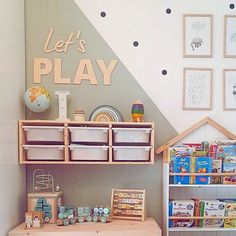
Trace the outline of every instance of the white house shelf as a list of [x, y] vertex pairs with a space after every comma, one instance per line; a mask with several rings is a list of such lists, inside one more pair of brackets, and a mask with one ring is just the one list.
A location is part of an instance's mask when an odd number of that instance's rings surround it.
[[[207, 185], [203, 185], [187, 184], [183, 185], [179, 184], [170, 184], [169, 179], [170, 175], [200, 175], [202, 174], [190, 173], [183, 174], [175, 173], [169, 173], [169, 156], [168, 151], [169, 147], [180, 144], [180, 142], [187, 142], [207, 141], [209, 135], [213, 133], [216, 137], [209, 137], [209, 138], [213, 140], [222, 139], [229, 139], [236, 140], [236, 135], [229, 131], [219, 124], [210, 118], [206, 117], [195, 124], [191, 127], [170, 140], [165, 144], [156, 149], [157, 154], [163, 153], [163, 225], [163, 235], [168, 236], [230, 236], [236, 235], [236, 228], [221, 228], [213, 227], [209, 228], [193, 227], [180, 227], [176, 227], [170, 228], [168, 225], [170, 219], [181, 219], [181, 217], [169, 217], [169, 199], [182, 200], [188, 200], [194, 198], [203, 200], [207, 200], [221, 198], [235, 198], [236, 194], [236, 185], [211, 184]], [[209, 173], [208, 176], [221, 175], [228, 175], [224, 173], [220, 174], [215, 174]], [[205, 217], [195, 217], [189, 218], [186, 219], [203, 219]], [[208, 132], [207, 133], [207, 129], [214, 129], [214, 132]], [[229, 175], [236, 175], [236, 173], [232, 173]], [[197, 133], [197, 135], [193, 133]]]

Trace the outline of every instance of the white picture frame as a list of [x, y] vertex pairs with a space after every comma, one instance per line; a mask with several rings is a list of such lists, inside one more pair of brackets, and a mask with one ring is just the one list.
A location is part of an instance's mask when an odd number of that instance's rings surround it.
[[183, 71], [183, 110], [211, 110], [212, 108], [212, 84], [213, 70], [209, 68], [184, 68]]
[[224, 69], [223, 72], [223, 109], [226, 110], [236, 110], [236, 69]]
[[236, 56], [236, 15], [225, 15], [224, 18], [224, 57], [229, 58], [235, 58]]
[[212, 57], [212, 50], [213, 46], [212, 39], [212, 30], [213, 32], [212, 26], [212, 22], [213, 16], [209, 14], [184, 14], [183, 17], [183, 57], [195, 57], [208, 58]]

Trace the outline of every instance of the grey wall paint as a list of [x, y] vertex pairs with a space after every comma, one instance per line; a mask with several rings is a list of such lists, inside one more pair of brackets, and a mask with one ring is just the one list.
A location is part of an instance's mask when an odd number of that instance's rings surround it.
[[18, 120], [24, 118], [24, 113], [22, 97], [25, 87], [25, 56], [24, 43], [25, 39], [24, 30], [24, 1], [22, 0], [17, 1], [13, 0], [6, 1], [0, 0], [0, 32], [1, 36], [0, 51], [0, 72], [1, 90], [0, 109], [1, 113], [0, 118], [0, 181], [1, 191], [0, 198], [1, 206], [0, 229], [0, 236], [7, 236], [10, 230], [23, 222], [26, 209], [26, 167], [18, 164]]
[[[68, 110], [69, 118], [73, 119], [73, 111], [77, 108], [84, 108], [87, 120], [93, 109], [103, 104], [108, 104], [113, 106], [121, 111], [126, 121], [131, 120], [131, 107], [134, 101], [139, 99], [144, 103], [145, 109], [145, 121], [155, 121], [155, 146], [157, 147], [176, 135], [176, 132], [152, 101], [125, 67], [120, 60], [113, 73], [110, 86], [106, 86], [102, 85], [102, 75], [95, 63], [95, 59], [103, 59], [107, 62], [113, 59], [119, 59], [110, 48], [77, 6], [72, 0], [26, 0], [26, 58], [27, 88], [33, 85], [33, 57], [44, 57], [52, 60], [57, 57], [62, 58], [63, 75], [66, 77], [74, 77], [80, 59], [84, 58], [88, 58], [92, 60], [99, 84], [95, 86], [90, 85], [86, 81], [79, 85], [57, 85], [53, 84], [53, 76], [51, 73], [43, 78], [42, 84], [48, 89], [52, 99], [51, 106], [49, 110], [40, 114], [34, 113], [27, 111], [27, 119], [55, 119], [58, 115], [58, 103], [57, 98], [54, 94], [54, 90], [61, 90], [65, 89], [70, 90], [71, 94], [68, 101]], [[113, 166], [89, 165], [61, 166], [57, 165], [45, 166], [27, 166], [27, 184], [28, 192], [32, 191], [32, 173], [34, 169], [40, 167], [58, 177], [64, 196], [65, 204], [83, 205], [110, 204], [111, 188], [126, 188], [147, 189], [147, 195], [148, 215], [155, 217], [159, 224], [161, 224], [162, 213], [161, 209], [162, 201], [161, 183], [162, 177], [162, 164], [161, 157], [156, 157], [155, 165], [151, 166], [137, 166], [119, 165]], [[76, 51], [74, 47], [71, 47], [66, 54], [51, 53], [47, 54], [43, 52], [43, 46], [51, 26], [53, 26], [55, 31], [54, 36], [57, 40], [60, 38], [66, 38], [70, 32], [76, 32], [81, 29], [82, 37], [87, 43], [85, 54], [81, 54]], [[153, 84], [149, 86], [159, 86]]]

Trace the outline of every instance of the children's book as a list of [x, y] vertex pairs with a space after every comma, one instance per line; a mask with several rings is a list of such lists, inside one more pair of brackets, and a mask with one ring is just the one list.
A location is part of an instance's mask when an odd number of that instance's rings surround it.
[[229, 146], [236, 145], [236, 140], [218, 140], [216, 141], [215, 142], [215, 143], [221, 146]]
[[216, 159], [217, 156], [218, 144], [214, 143], [210, 145], [209, 151], [209, 155], [212, 159]]
[[194, 151], [192, 154], [193, 157], [206, 157], [207, 156], [207, 152], [205, 151]]
[[[236, 202], [226, 202], [226, 206], [225, 215], [226, 216], [236, 217]], [[225, 219], [224, 226], [226, 228], [235, 228], [236, 226], [236, 218], [234, 219]]]
[[[208, 217], [224, 217], [225, 213], [225, 202], [224, 202], [217, 200], [206, 200], [201, 202], [201, 216]], [[201, 220], [201, 224], [199, 224], [203, 227], [222, 227], [224, 224], [224, 219], [218, 218], [220, 219], [205, 219]]]
[[198, 142], [200, 143], [183, 143], [182, 145], [188, 146], [195, 149], [197, 151], [201, 151], [202, 149], [202, 143]]
[[205, 141], [204, 140], [201, 144], [202, 147], [201, 148], [202, 151], [206, 151], [208, 156], [209, 152], [209, 142]]
[[[195, 173], [211, 173], [212, 171], [212, 158], [208, 157], [195, 157]], [[210, 177], [208, 176], [196, 176], [195, 180], [195, 184], [209, 184], [210, 182]]]
[[226, 173], [232, 173], [236, 172], [236, 154], [235, 156], [227, 155], [226, 155], [223, 160], [223, 172]]
[[174, 172], [174, 169], [173, 162], [176, 156], [177, 157], [182, 157], [191, 156], [192, 152], [196, 150], [195, 149], [194, 147], [190, 147], [185, 145], [179, 145], [181, 146], [177, 146], [169, 147], [168, 152], [169, 152], [170, 162], [170, 168], [169, 172], [172, 173]]
[[[172, 216], [192, 217], [193, 217], [194, 213], [194, 200], [175, 200], [173, 201], [172, 202], [172, 206], [171, 213], [172, 211]], [[186, 219], [182, 219], [180, 220], [171, 220], [171, 227], [191, 227], [193, 224], [193, 220]]]
[[[228, 154], [224, 157], [223, 162], [223, 172], [226, 173], [236, 173], [236, 156], [230, 156], [230, 154]], [[223, 183], [226, 184], [236, 184], [236, 176], [224, 176], [223, 179]]]
[[[174, 173], [190, 173], [191, 169], [191, 157], [189, 156], [184, 157], [180, 157], [176, 156], [173, 160], [173, 165]], [[174, 184], [189, 184], [190, 182], [190, 176], [182, 176], [176, 175], [173, 180], [174, 182]]]
[[232, 145], [228, 146], [219, 146], [216, 157], [218, 159], [223, 159], [227, 156], [236, 156], [236, 145]]
[[[200, 215], [200, 203], [201, 203], [199, 199], [193, 199], [194, 201], [194, 216], [199, 217]], [[200, 226], [200, 222], [199, 219], [195, 219], [194, 222], [193, 226], [195, 227], [199, 227]]]
[[[212, 173], [222, 173], [222, 161], [220, 158], [219, 160], [213, 159], [212, 162]], [[222, 176], [212, 176], [211, 179], [211, 184], [222, 184]]]

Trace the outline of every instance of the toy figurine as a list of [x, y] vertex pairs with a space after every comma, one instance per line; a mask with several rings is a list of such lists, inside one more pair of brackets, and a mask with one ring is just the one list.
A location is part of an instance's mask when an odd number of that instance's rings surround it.
[[138, 101], [135, 102], [132, 106], [132, 121], [135, 122], [143, 122], [144, 108], [144, 106], [142, 102], [138, 100]]
[[32, 228], [30, 227], [37, 228], [42, 227], [43, 219], [43, 212], [41, 211], [30, 211], [25, 213], [25, 228], [27, 229]]
[[32, 227], [33, 223], [33, 217], [32, 212], [26, 212], [25, 215], [25, 228], [29, 228]]

